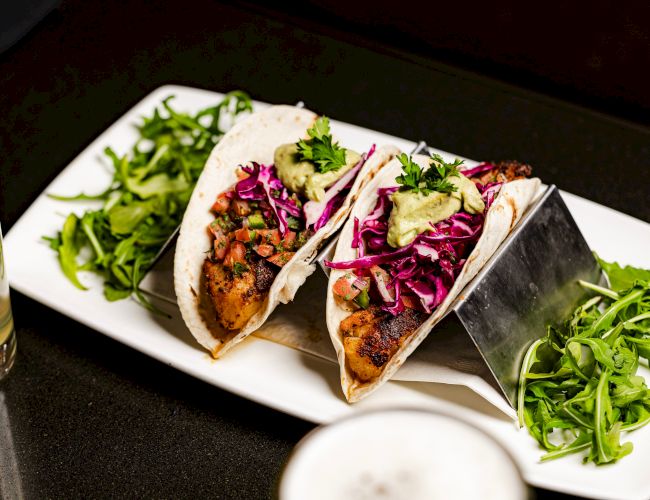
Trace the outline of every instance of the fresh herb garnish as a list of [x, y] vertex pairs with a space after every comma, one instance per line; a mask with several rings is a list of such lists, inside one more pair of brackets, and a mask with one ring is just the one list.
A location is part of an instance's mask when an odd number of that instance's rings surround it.
[[448, 179], [454, 176], [460, 176], [458, 168], [464, 161], [457, 159], [450, 163], [445, 162], [443, 158], [436, 153], [431, 156], [429, 168], [424, 170], [409, 156], [404, 153], [396, 157], [402, 165], [403, 174], [396, 178], [396, 182], [401, 185], [401, 191], [412, 191], [416, 193], [420, 192], [426, 196], [431, 192], [449, 193], [457, 191], [457, 186]]
[[[69, 197], [49, 195], [56, 200], [103, 200], [102, 209], [86, 211], [82, 218], [70, 213], [57, 237], [44, 237], [57, 252], [63, 272], [77, 288], [86, 289], [76, 276], [79, 270], [93, 271], [105, 276], [104, 293], [108, 300], [119, 300], [133, 295], [143, 306], [152, 307], [139, 290], [139, 285], [158, 252], [180, 223], [194, 186], [212, 149], [224, 134], [224, 125], [229, 125], [238, 114], [252, 110], [251, 100], [245, 93], [236, 90], [226, 95], [220, 103], [192, 115], [175, 111], [169, 104], [172, 95], [162, 102], [163, 111], [157, 108], [152, 116], [146, 117], [139, 129], [140, 137], [129, 154], [120, 157], [109, 147], [104, 151], [113, 164], [114, 174], [110, 186], [102, 193], [90, 196], [85, 194]], [[85, 262], [79, 262], [80, 255], [91, 254]], [[219, 223], [226, 225], [232, 224], [225, 219]], [[143, 143], [153, 145], [146, 150]]]
[[290, 229], [296, 231], [300, 230], [302, 226], [302, 224], [301, 220], [293, 216], [289, 215], [287, 218], [287, 224], [289, 228]]
[[242, 264], [239, 262], [235, 262], [232, 267], [232, 272], [234, 276], [239, 276], [250, 269], [246, 265]]
[[346, 150], [333, 141], [330, 131], [329, 120], [326, 116], [318, 118], [312, 127], [306, 130], [311, 139], [301, 140], [297, 143], [298, 147], [298, 155], [300, 159], [310, 161], [314, 163], [321, 174], [330, 171], [336, 171], [346, 164]]
[[635, 430], [650, 422], [650, 393], [643, 377], [636, 374], [640, 356], [648, 359], [650, 355], [650, 271], [608, 263], [598, 259], [612, 285], [611, 289], [588, 283], [580, 283], [598, 294], [577, 308], [562, 328], [547, 327], [547, 336], [535, 342], [528, 350], [520, 374], [518, 401], [519, 425], [526, 425], [533, 436], [547, 452], [541, 459], [545, 461], [581, 451], [589, 451], [583, 460], [603, 464], [615, 461], [632, 452], [632, 443], [620, 443], [620, 432]]
[[424, 181], [428, 190], [434, 191], [448, 194], [457, 191], [457, 186], [448, 181], [450, 177], [459, 177], [458, 167], [464, 162], [458, 158], [450, 163], [445, 162], [443, 158], [438, 153], [431, 156], [430, 166], [423, 174]]
[[422, 174], [422, 168], [405, 153], [402, 153], [396, 157], [402, 165], [403, 174], [402, 174], [396, 178], [396, 182], [402, 186], [402, 190], [412, 190], [416, 193], [420, 191], [420, 186]]

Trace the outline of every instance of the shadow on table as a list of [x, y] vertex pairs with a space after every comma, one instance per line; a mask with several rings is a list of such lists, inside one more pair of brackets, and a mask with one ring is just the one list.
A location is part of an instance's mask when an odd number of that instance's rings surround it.
[[7, 406], [6, 406], [4, 393], [0, 390], [0, 498], [10, 500], [20, 500], [24, 498], [18, 464], [14, 449], [12, 433]]

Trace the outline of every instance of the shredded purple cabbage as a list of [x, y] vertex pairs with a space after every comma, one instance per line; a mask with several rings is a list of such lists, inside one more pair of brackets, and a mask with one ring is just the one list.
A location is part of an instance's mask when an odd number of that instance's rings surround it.
[[[389, 275], [391, 280], [388, 286], [394, 291], [394, 301], [388, 301], [377, 294], [378, 299], [383, 302], [382, 309], [394, 315], [400, 314], [406, 306], [402, 297], [408, 296], [413, 299], [410, 303], [419, 303], [423, 311], [430, 313], [444, 301], [463, 267], [468, 256], [481, 235], [486, 214], [501, 187], [501, 183], [492, 183], [484, 186], [477, 182], [477, 186], [487, 207], [482, 214], [457, 213], [445, 220], [432, 225], [431, 230], [417, 236], [413, 242], [399, 249], [392, 248], [387, 243], [388, 220], [392, 206], [391, 195], [399, 188], [395, 187], [379, 189], [377, 202], [373, 210], [361, 223], [355, 218], [352, 245], [357, 251], [357, 259], [343, 262], [325, 262], [332, 269], [352, 269], [358, 277], [366, 277], [370, 267], [381, 266]], [[485, 164], [468, 171], [474, 175], [488, 170]]]
[[265, 199], [265, 193], [263, 188], [258, 181], [261, 166], [254, 162], [252, 166], [246, 166], [242, 167], [243, 171], [250, 175], [246, 178], [241, 180], [235, 185], [235, 190], [239, 198], [245, 200], [253, 200], [257, 201]]
[[295, 202], [295, 201], [289, 198], [285, 199], [276, 199], [274, 200], [277, 206], [291, 215], [297, 218], [302, 218], [302, 212]]
[[241, 199], [265, 202], [269, 207], [263, 209], [264, 215], [267, 217], [273, 216], [277, 222], [280, 234], [284, 237], [288, 231], [287, 213], [295, 217], [302, 218], [302, 213], [293, 199], [289, 198], [288, 191], [277, 177], [274, 166], [266, 166], [253, 162], [251, 166], [245, 166], [241, 169], [248, 174], [248, 177], [237, 182], [235, 189], [236, 193]]
[[459, 171], [465, 176], [469, 178], [477, 176], [488, 171], [493, 170], [497, 167], [490, 163], [484, 162], [472, 168], [467, 168]]
[[367, 154], [364, 154], [358, 164], [344, 175], [326, 191], [324, 199], [320, 202], [309, 201], [301, 208], [291, 196], [277, 176], [274, 165], [267, 166], [252, 162], [252, 164], [240, 167], [249, 176], [237, 182], [235, 186], [235, 191], [240, 200], [261, 201], [264, 217], [273, 217], [277, 222], [281, 235], [284, 237], [288, 231], [288, 215], [305, 222], [305, 228], [311, 228], [315, 231], [325, 226], [334, 213], [342, 206], [352, 186], [357, 175], [367, 160], [375, 151], [375, 145], [373, 145]]

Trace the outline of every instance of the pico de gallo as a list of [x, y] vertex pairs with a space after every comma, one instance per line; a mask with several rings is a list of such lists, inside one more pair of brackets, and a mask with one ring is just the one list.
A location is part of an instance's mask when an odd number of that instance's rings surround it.
[[213, 261], [221, 263], [236, 276], [249, 270], [252, 262], [263, 259], [279, 267], [283, 267], [295, 253], [315, 232], [307, 226], [302, 210], [303, 202], [295, 193], [290, 195], [274, 174], [273, 167], [267, 167], [254, 163], [251, 167], [242, 167], [239, 173], [240, 180], [233, 189], [219, 195], [211, 208], [216, 217], [207, 228], [213, 238], [213, 245], [210, 256]]

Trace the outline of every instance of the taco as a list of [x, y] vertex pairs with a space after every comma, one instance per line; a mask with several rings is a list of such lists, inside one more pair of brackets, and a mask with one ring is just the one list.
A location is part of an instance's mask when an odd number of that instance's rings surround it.
[[274, 106], [249, 117], [232, 128], [212, 151], [191, 197], [181, 225], [174, 262], [174, 286], [183, 319], [198, 342], [218, 357], [261, 326], [278, 304], [290, 302], [298, 289], [315, 269], [312, 261], [321, 243], [342, 225], [360, 188], [399, 151], [391, 147], [374, 149], [361, 154], [339, 145], [331, 136], [328, 119], [305, 109], [288, 106]]
[[343, 391], [348, 401], [355, 402], [370, 394], [392, 376], [444, 315], [461, 291], [485, 264], [518, 221], [538, 192], [540, 181], [531, 177], [531, 167], [516, 162], [486, 163], [467, 169], [460, 160], [448, 163], [439, 155], [428, 156], [402, 154], [390, 162], [362, 191], [340, 236], [332, 262], [326, 262], [331, 267], [326, 304], [328, 329], [338, 357]]

